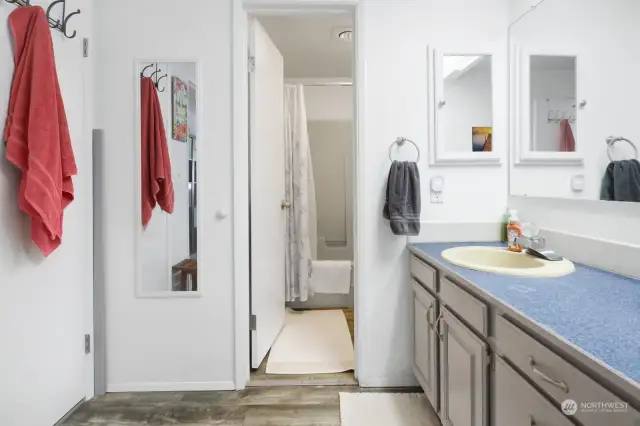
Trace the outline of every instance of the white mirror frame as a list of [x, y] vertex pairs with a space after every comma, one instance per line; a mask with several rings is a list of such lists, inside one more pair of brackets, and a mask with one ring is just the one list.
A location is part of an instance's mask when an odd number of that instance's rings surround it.
[[[142, 226], [141, 197], [141, 125], [140, 72], [143, 64], [156, 63], [160, 64], [175, 63], [194, 63], [196, 68], [196, 83], [197, 88], [196, 105], [200, 115], [202, 110], [201, 67], [200, 60], [193, 58], [148, 58], [134, 60], [134, 100], [135, 108], [134, 131], [134, 155], [135, 185], [134, 216], [135, 220], [134, 229], [134, 240], [135, 294], [136, 298], [150, 298], [154, 299], [173, 298], [197, 298], [202, 297], [202, 289], [200, 280], [198, 278], [198, 289], [194, 291], [145, 291], [142, 287], [142, 274], [140, 249], [143, 230]], [[199, 238], [201, 234], [202, 215], [197, 214], [197, 232]], [[201, 133], [201, 119], [196, 122], [196, 130], [199, 141], [203, 140]], [[171, 78], [167, 78], [165, 83], [167, 92], [171, 90]], [[170, 289], [172, 283], [171, 274], [168, 273], [168, 284]], [[170, 142], [170, 129], [165, 129], [168, 133], [167, 137]], [[169, 241], [166, 248], [168, 253], [171, 246]], [[195, 189], [200, 194], [200, 184]], [[168, 239], [171, 240], [171, 234]]]
[[577, 149], [573, 152], [532, 151], [532, 143], [530, 63], [531, 56], [570, 56], [576, 58], [576, 117], [578, 123], [584, 106], [580, 104], [582, 100], [580, 96], [583, 92], [581, 85], [580, 59], [576, 52], [547, 51], [543, 52], [533, 52], [525, 51], [514, 42], [510, 49], [510, 105], [509, 112], [514, 165], [519, 166], [582, 166], [584, 162], [584, 144], [580, 125], [575, 136]]
[[[495, 56], [492, 52], [468, 51], [461, 51], [457, 49], [447, 49], [444, 55], [440, 49], [437, 50], [427, 47], [427, 68], [430, 75], [427, 86], [429, 93], [428, 97], [429, 153], [429, 164], [433, 166], [498, 166], [502, 163], [498, 148], [500, 146], [495, 133], [496, 105], [497, 101], [496, 92], [497, 85], [493, 62]], [[478, 56], [490, 56], [492, 61], [492, 108], [493, 152], [463, 152], [447, 151], [446, 145], [439, 122], [439, 113], [443, 106], [444, 81], [442, 77], [443, 55]]]

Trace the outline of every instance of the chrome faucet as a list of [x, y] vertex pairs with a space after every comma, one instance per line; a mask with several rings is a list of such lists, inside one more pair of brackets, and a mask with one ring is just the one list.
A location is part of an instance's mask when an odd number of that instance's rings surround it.
[[546, 241], [544, 237], [538, 235], [533, 237], [518, 236], [515, 240], [515, 244], [522, 246], [523, 248], [527, 250], [532, 248], [538, 250], [544, 249], [546, 245]]
[[549, 261], [559, 261], [563, 260], [563, 257], [559, 255], [552, 250], [545, 250], [546, 241], [545, 238], [537, 235], [533, 237], [526, 237], [522, 236], [516, 237], [515, 242], [518, 245], [522, 246], [525, 250], [526, 253], [543, 259]]

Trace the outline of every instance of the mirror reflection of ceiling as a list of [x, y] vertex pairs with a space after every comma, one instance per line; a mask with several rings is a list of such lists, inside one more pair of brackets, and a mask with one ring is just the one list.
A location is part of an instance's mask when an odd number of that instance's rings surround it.
[[442, 72], [443, 79], [453, 78], [457, 78], [464, 73], [477, 65], [483, 57], [477, 56], [463, 56], [447, 55], [443, 57]]
[[530, 59], [530, 64], [531, 70], [554, 70], [558, 71], [562, 70], [571, 71], [575, 70], [576, 61], [575, 57], [567, 56], [562, 56], [532, 55]]
[[353, 27], [352, 17], [350, 13], [337, 11], [332, 13], [324, 12], [320, 13], [309, 12], [301, 13], [261, 15], [258, 19], [282, 54], [284, 59], [285, 78], [350, 78], [352, 74], [352, 58], [353, 42], [340, 40], [337, 36], [338, 31]]

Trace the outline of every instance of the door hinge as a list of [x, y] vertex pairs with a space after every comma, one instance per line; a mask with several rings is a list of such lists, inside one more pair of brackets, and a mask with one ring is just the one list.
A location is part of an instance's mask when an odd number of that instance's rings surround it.
[[85, 354], [89, 354], [91, 351], [91, 338], [90, 334], [85, 334], [84, 337], [84, 344]]
[[89, 39], [87, 38], [83, 38], [83, 57], [89, 57]]
[[256, 315], [250, 315], [250, 331], [255, 331], [257, 326], [257, 319]]
[[248, 66], [249, 72], [254, 72], [255, 70], [255, 56], [251, 56], [251, 54], [248, 58]]

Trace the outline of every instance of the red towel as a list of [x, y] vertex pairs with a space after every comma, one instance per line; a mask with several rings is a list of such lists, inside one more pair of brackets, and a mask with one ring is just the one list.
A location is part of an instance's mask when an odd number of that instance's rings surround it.
[[575, 140], [570, 124], [568, 120], [565, 119], [560, 121], [560, 152], [575, 152]]
[[13, 36], [15, 53], [15, 68], [4, 135], [7, 159], [21, 169], [22, 173], [18, 204], [21, 210], [31, 216], [31, 238], [46, 257], [61, 244], [63, 221], [63, 210], [74, 199], [72, 177], [78, 173], [71, 144], [67, 120], [59, 86], [49, 25], [43, 9], [39, 7], [19, 7], [10, 14], [8, 21]]
[[174, 209], [174, 192], [172, 180], [171, 167], [166, 136], [161, 109], [155, 86], [151, 78], [143, 77], [141, 83], [141, 167], [142, 225], [146, 227], [152, 215], [157, 202], [166, 213], [172, 213]]

